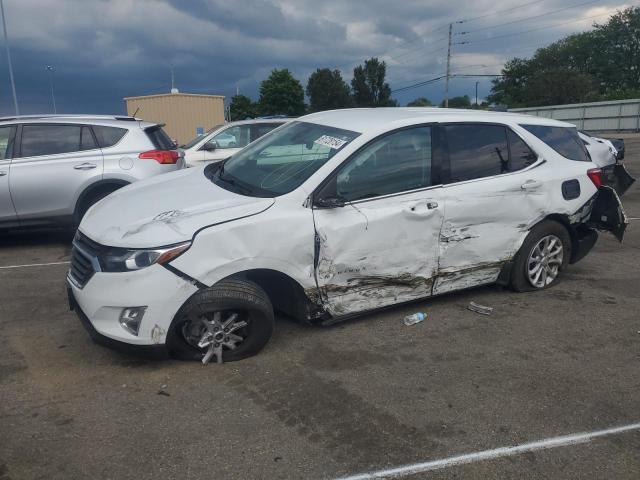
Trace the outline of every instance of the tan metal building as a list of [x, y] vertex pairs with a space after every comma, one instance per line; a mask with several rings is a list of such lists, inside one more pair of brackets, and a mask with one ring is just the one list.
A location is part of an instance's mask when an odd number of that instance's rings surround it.
[[134, 115], [147, 121], [162, 123], [166, 124], [164, 128], [168, 135], [180, 144], [185, 143], [214, 126], [224, 123], [224, 96], [181, 93], [162, 94], [132, 97], [124, 98], [128, 115]]

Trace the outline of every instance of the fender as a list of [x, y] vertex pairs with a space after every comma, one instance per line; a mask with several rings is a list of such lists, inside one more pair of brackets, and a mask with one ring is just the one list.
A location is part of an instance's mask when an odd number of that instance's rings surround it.
[[116, 179], [104, 179], [93, 183], [84, 189], [77, 199], [75, 205], [73, 217], [76, 218], [80, 207], [84, 201], [96, 192], [105, 188], [111, 187], [115, 190], [121, 188], [130, 184], [131, 183], [124, 180]]

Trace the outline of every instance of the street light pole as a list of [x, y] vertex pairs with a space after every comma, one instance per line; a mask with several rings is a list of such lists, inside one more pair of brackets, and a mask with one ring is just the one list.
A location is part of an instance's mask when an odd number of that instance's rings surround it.
[[55, 102], [54, 89], [54, 80], [53, 78], [54, 70], [53, 66], [47, 64], [46, 69], [49, 73], [50, 85], [52, 102], [53, 106], [54, 114], [57, 114], [56, 101]]
[[6, 49], [11, 84], [12, 88], [14, 105], [15, 111], [16, 116], [19, 115], [19, 111], [13, 72], [9, 45], [4, 10], [3, 0], [0, 0], [0, 11], [2, 18], [5, 45]]
[[450, 67], [451, 54], [452, 36], [452, 24], [450, 22], [448, 32], [448, 46], [446, 68], [445, 90], [444, 107], [448, 109], [449, 99], [449, 89]]

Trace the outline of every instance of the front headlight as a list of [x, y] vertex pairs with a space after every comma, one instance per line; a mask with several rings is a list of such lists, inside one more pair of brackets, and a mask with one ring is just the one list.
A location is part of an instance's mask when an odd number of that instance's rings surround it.
[[186, 242], [180, 244], [162, 248], [152, 249], [133, 249], [111, 248], [104, 252], [100, 257], [100, 263], [103, 272], [122, 272], [138, 270], [156, 264], [165, 264], [176, 258], [190, 247], [191, 242]]

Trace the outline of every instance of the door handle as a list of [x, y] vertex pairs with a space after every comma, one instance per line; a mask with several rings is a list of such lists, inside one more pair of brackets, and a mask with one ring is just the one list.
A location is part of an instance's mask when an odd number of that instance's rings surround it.
[[429, 213], [429, 211], [438, 208], [438, 203], [435, 201], [426, 200], [422, 200], [414, 203], [407, 207], [407, 211], [412, 214], [417, 215], [425, 215]]
[[0, 177], [5, 176], [9, 173], [5, 171], [0, 171]]
[[78, 165], [75, 165], [73, 168], [77, 170], [88, 170], [96, 168], [98, 166], [95, 164], [86, 162]]
[[521, 189], [524, 190], [534, 190], [541, 187], [542, 183], [538, 181], [534, 180], [527, 180], [526, 182], [521, 185]]

